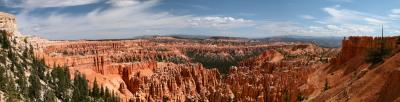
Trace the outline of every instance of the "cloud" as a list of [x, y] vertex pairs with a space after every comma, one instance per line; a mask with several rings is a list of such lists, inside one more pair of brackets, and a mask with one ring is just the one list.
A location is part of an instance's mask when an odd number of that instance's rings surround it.
[[197, 9], [204, 10], [213, 10], [209, 7], [200, 5], [193, 5], [192, 7]]
[[[130, 6], [140, 4], [140, 1], [136, 0], [110, 0], [106, 3], [112, 4], [114, 6], [124, 7], [125, 6]], [[152, 0], [156, 2], [158, 1], [154, 0]]]
[[349, 3], [355, 1], [353, 0], [329, 0], [327, 1], [338, 2], [345, 2]]
[[379, 16], [367, 13], [365, 13], [357, 11], [345, 9], [340, 9], [340, 7], [327, 7], [322, 9], [324, 11], [330, 15], [330, 16], [328, 19], [329, 22], [336, 23], [355, 23], [377, 25], [381, 25], [387, 23], [385, 20], [388, 18], [380, 16]]
[[300, 17], [304, 19], [309, 20], [315, 19], [316, 18], [310, 15], [301, 15]]
[[[168, 34], [198, 34], [219, 35], [217, 34], [248, 37], [257, 36], [262, 37], [274, 35], [291, 35], [295, 34], [300, 35], [330, 36], [335, 35], [339, 36], [354, 35], [363, 35], [375, 33], [374, 25], [386, 24], [390, 23], [389, 18], [358, 11], [346, 9], [342, 9], [339, 5], [332, 7], [328, 7], [321, 9], [329, 15], [324, 18], [316, 18], [310, 15], [300, 15], [299, 17], [311, 22], [311, 25], [305, 25], [297, 22], [285, 21], [272, 21], [251, 20], [242, 18], [223, 15], [219, 16], [206, 15], [202, 16], [192, 15], [177, 15], [164, 11], [152, 11], [152, 8], [160, 4], [162, 0], [73, 0], [55, 0], [51, 1], [39, 0], [23, 0], [23, 2], [15, 5], [12, 7], [20, 7], [27, 4], [30, 9], [28, 11], [17, 14], [18, 23], [21, 33], [39, 35], [49, 38], [58, 39], [107, 38], [113, 38], [117, 37], [124, 38], [141, 35]], [[91, 4], [100, 2], [110, 6], [109, 7], [96, 9], [83, 13], [76, 14], [57, 12], [52, 12], [47, 15], [32, 15], [30, 10], [49, 7], [65, 7]], [[393, 9], [391, 14], [395, 19], [395, 16], [400, 15], [400, 10]], [[44, 2], [42, 5], [37, 2]]]
[[[192, 33], [187, 29], [206, 29], [203, 31], [208, 31], [216, 33], [221, 32], [221, 33], [228, 29], [251, 25], [252, 21], [241, 18], [237, 18], [226, 16], [207, 16], [179, 15], [175, 15], [168, 12], [154, 12], [148, 11], [153, 7], [161, 3], [157, 0], [140, 1], [136, 0], [111, 0], [105, 3], [112, 5], [111, 7], [106, 9], [96, 9], [86, 14], [68, 14], [56, 12], [50, 15], [38, 16], [29, 14], [29, 12], [25, 13], [21, 13], [17, 15], [18, 23], [20, 30], [24, 33], [45, 36], [46, 38], [59, 39], [65, 39], [64, 36], [71, 35], [70, 38], [83, 39], [78, 37], [97, 38], [118, 37], [123, 38], [141, 35], [168, 34], [175, 33]], [[71, 36], [73, 35], [77, 35], [79, 37]], [[57, 37], [53, 35], [57, 33]], [[84, 36], [86, 35], [93, 35], [91, 36]]]
[[253, 21], [251, 20], [246, 20], [241, 18], [225, 17], [212, 16], [209, 16], [205, 17], [194, 17], [193, 19], [189, 20], [190, 24], [196, 27], [207, 27], [205, 28], [215, 27], [221, 29], [235, 28], [236, 27], [249, 26], [251, 25]]
[[392, 9], [390, 14], [388, 16], [393, 20], [399, 20], [400, 18], [400, 9]]
[[330, 19], [334, 22], [340, 22], [350, 20], [357, 19], [359, 17], [360, 13], [355, 11], [347, 10], [344, 9], [340, 10], [339, 10], [335, 8], [327, 7], [328, 8], [324, 8], [322, 9], [332, 17]]
[[133, 29], [125, 32], [126, 33], [144, 33], [140, 31], [162, 28], [181, 28], [187, 26], [184, 20], [190, 18], [190, 16], [176, 16], [172, 15], [167, 12], [156, 13], [146, 12], [146, 10], [156, 4], [158, 2], [139, 2], [141, 3], [134, 6], [124, 7], [117, 6], [104, 10], [94, 10], [86, 14], [80, 15], [72, 15], [56, 13], [48, 16], [34, 16], [25, 14], [21, 14], [17, 15], [19, 24], [22, 31], [31, 33], [50, 34], [71, 34], [98, 33], [102, 33], [106, 31], [110, 32], [119, 30], [124, 31], [124, 29]]
[[283, 21], [285, 22], [270, 21], [266, 21], [262, 25], [256, 28], [258, 29], [266, 34], [271, 34], [271, 35], [275, 34], [286, 35], [302, 35], [323, 36], [339, 36], [360, 35], [372, 35], [375, 31], [375, 29], [369, 26], [357, 24], [344, 24], [336, 25], [332, 24], [322, 25], [318, 26], [318, 25], [309, 26], [305, 26], [294, 22]]
[[297, 34], [302, 33], [303, 28], [298, 25], [297, 23], [291, 22], [281, 22], [271, 21], [267, 21], [265, 22], [259, 26], [257, 28], [262, 31], [268, 34], [282, 34], [286, 35], [291, 34]]
[[374, 25], [381, 25], [387, 23], [385, 21], [373, 18], [364, 18], [369, 24]]
[[74, 6], [85, 5], [95, 3], [102, 1], [103, 0], [3, 0], [5, 6], [11, 7], [24, 8], [40, 8], [57, 7], [63, 7]]

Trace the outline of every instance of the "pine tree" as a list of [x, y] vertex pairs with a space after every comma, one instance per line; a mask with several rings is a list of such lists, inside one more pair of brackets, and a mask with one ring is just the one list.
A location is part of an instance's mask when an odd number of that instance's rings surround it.
[[1, 91], [5, 91], [6, 87], [6, 86], [8, 83], [8, 81], [7, 83], [8, 79], [6, 75], [6, 69], [5, 68], [1, 66], [0, 69], [0, 89]]
[[44, 100], [46, 102], [57, 102], [56, 97], [54, 93], [55, 92], [49, 91], [45, 93], [48, 93], [43, 97], [45, 97]]
[[72, 98], [72, 102], [83, 102], [81, 101], [85, 102], [89, 101], [88, 96], [89, 96], [88, 92], [89, 94], [88, 86], [85, 76], [78, 73], [79, 74], [75, 75], [74, 82], [74, 88]]
[[2, 46], [2, 48], [5, 49], [9, 49], [11, 44], [10, 43], [9, 38], [8, 40], [7, 32], [3, 30], [0, 31], [1, 35], [0, 38], [1, 36], [1, 41], [0, 39]]
[[53, 88], [55, 91], [55, 96], [64, 101], [69, 101], [69, 97], [67, 91], [70, 87], [71, 85], [69, 77], [69, 71], [64, 69], [68, 69], [67, 68], [63, 68], [57, 67], [58, 68], [54, 68], [51, 73], [51, 79], [49, 79], [50, 83], [54, 86]]
[[96, 78], [93, 83], [92, 93], [91, 93], [93, 97], [99, 97], [100, 91], [99, 87], [97, 83], [97, 82]]
[[28, 96], [35, 101], [38, 101], [35, 99], [39, 99], [40, 97], [41, 86], [39, 78], [35, 75], [30, 75], [29, 80], [29, 81], [31, 84], [29, 87], [29, 92]]

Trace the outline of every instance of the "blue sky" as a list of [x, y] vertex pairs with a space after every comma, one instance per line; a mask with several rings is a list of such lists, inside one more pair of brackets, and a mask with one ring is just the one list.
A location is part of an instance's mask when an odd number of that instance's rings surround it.
[[0, 11], [15, 14], [17, 18], [19, 29], [23, 34], [30, 35], [36, 35], [44, 38], [53, 39], [92, 39], [115, 38], [130, 38], [135, 36], [150, 35], [182, 34], [193, 35], [201, 35], [222, 36], [245, 37], [253, 38], [288, 35], [325, 36], [348, 36], [352, 35], [363, 36], [367, 35], [372, 36], [379, 35], [381, 26], [384, 25], [386, 35], [395, 35], [400, 33], [400, 26], [398, 23], [400, 19], [400, 1], [396, 0], [387, 0], [383, 1], [379, 0], [0, 0]]

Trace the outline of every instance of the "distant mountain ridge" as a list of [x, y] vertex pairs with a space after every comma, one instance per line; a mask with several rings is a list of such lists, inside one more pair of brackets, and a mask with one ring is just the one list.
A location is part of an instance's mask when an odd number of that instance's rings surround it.
[[330, 36], [326, 37], [314, 36], [301, 36], [293, 35], [277, 36], [261, 38], [253, 38], [237, 37], [217, 36], [197, 35], [183, 35], [177, 34], [179, 35], [161, 35], [143, 36], [135, 37], [135, 39], [144, 39], [160, 37], [170, 37], [178, 39], [182, 39], [199, 40], [238, 40], [249, 41], [268, 42], [293, 42], [310, 43], [314, 43], [322, 47], [337, 48], [341, 46], [341, 42], [343, 38], [343, 37]]
[[330, 36], [326, 37], [312, 36], [277, 36], [273, 37], [269, 37], [257, 39], [255, 39], [259, 41], [270, 42], [295, 42], [310, 43], [314, 43], [322, 47], [336, 48], [341, 47], [341, 42], [343, 38], [343, 37]]
[[[333, 48], [337, 48], [341, 47], [341, 42], [343, 38], [344, 37], [336, 36], [329, 36], [325, 37], [319, 36], [304, 36], [292, 35], [278, 36], [259, 38], [254, 38], [238, 37], [218, 36], [198, 35], [192, 35], [176, 34], [172, 34], [170, 35], [150, 35], [138, 36], [130, 38], [118, 39], [83, 39], [81, 40], [94, 41], [111, 41], [124, 40], [145, 39], [150, 39], [171, 38], [178, 39], [199, 40], [234, 40], [248, 42], [248, 41], [257, 42], [266, 42], [270, 43], [277, 42], [292, 42], [309, 43], [313, 43], [318, 45], [322, 47]], [[62, 40], [55, 40], [58, 41], [64, 41]]]

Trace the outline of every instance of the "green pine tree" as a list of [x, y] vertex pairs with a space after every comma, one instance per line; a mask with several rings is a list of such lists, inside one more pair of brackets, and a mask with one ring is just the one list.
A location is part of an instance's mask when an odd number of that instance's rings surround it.
[[29, 81], [31, 84], [29, 87], [29, 92], [28, 96], [34, 101], [38, 101], [39, 100], [36, 100], [40, 98], [41, 84], [39, 78], [35, 75], [30, 75], [29, 77]]
[[96, 78], [93, 83], [92, 93], [91, 93], [93, 97], [99, 97], [100, 95], [100, 89], [97, 83], [97, 82]]

